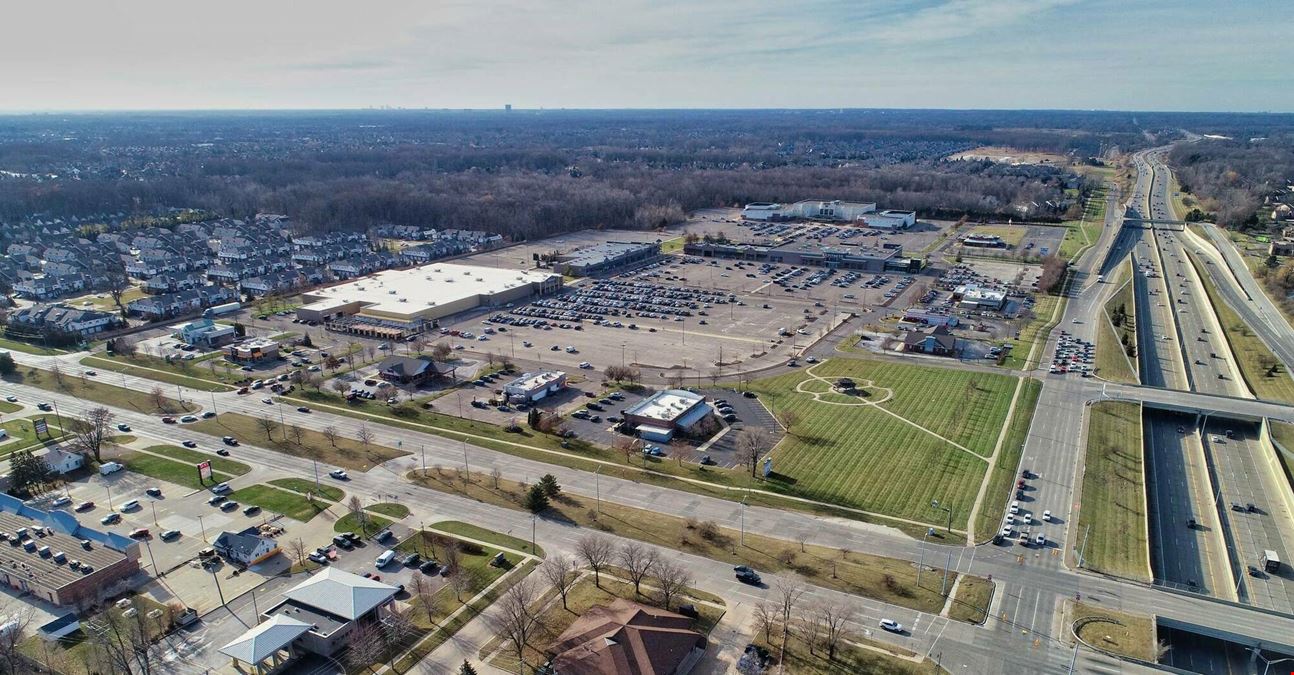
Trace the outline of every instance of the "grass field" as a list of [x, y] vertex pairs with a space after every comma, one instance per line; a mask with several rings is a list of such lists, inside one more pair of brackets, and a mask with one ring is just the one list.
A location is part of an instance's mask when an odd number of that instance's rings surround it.
[[1290, 366], [1281, 362], [1236, 312], [1221, 296], [1203, 266], [1188, 247], [1187, 253], [1199, 276], [1225, 334], [1242, 376], [1255, 396], [1260, 399], [1294, 404], [1294, 380], [1291, 376]]
[[1154, 622], [1149, 615], [1133, 614], [1080, 602], [1071, 604], [1071, 619], [1076, 620], [1088, 617], [1101, 617], [1114, 620], [1117, 624], [1104, 621], [1087, 623], [1079, 629], [1078, 636], [1088, 643], [1118, 654], [1151, 662], [1155, 661], [1156, 638]]
[[6, 414], [16, 412], [22, 409], [21, 405], [15, 403], [11, 403], [7, 401], [0, 400], [0, 413], [4, 413]]
[[250, 504], [259, 506], [266, 511], [282, 514], [297, 521], [306, 522], [327, 509], [333, 502], [317, 497], [312, 501], [304, 495], [263, 484], [258, 484], [237, 490], [229, 495], [229, 498], [245, 505]]
[[1141, 407], [1138, 403], [1105, 401], [1090, 406], [1081, 505], [1077, 530], [1086, 538], [1085, 563], [1088, 568], [1126, 578], [1150, 582], [1150, 572]]
[[[17, 450], [41, 443], [48, 444], [62, 437], [62, 431], [56, 426], [54, 417], [47, 417], [52, 438], [38, 439], [35, 433], [32, 419], [14, 419], [0, 424], [0, 428], [7, 433], [6, 439], [0, 440], [0, 457], [4, 457]], [[34, 417], [45, 417], [44, 415]]]
[[163, 360], [136, 356], [128, 360], [124, 357], [107, 358], [96, 356], [89, 356], [81, 360], [81, 364], [91, 368], [121, 373], [207, 392], [222, 392], [234, 390], [230, 386], [203, 378], [203, 373], [194, 366], [188, 366], [189, 375], [184, 374], [181, 367], [167, 363]]
[[949, 609], [949, 617], [955, 620], [964, 621], [974, 624], [980, 624], [985, 621], [995, 588], [995, 584], [987, 579], [976, 577], [964, 576], [961, 580], [953, 600], [953, 604]]
[[202, 408], [191, 401], [185, 401], [183, 405], [174, 399], [163, 395], [154, 397], [150, 392], [142, 392], [105, 384], [94, 379], [66, 373], [60, 377], [49, 371], [32, 368], [22, 368], [17, 372], [3, 380], [71, 395], [115, 407], [126, 408], [149, 414], [164, 413], [194, 412]]
[[531, 551], [530, 541], [509, 535], [500, 533], [459, 521], [441, 521], [430, 525], [429, 529], [469, 539], [481, 541], [502, 547], [534, 554], [543, 558], [544, 554], [542, 546], [537, 546], [535, 551]]
[[294, 456], [310, 458], [356, 470], [365, 471], [390, 459], [408, 454], [394, 449], [373, 444], [365, 445], [354, 439], [338, 436], [334, 444], [321, 432], [302, 429], [300, 445], [295, 442], [295, 436], [284, 439], [284, 430], [276, 425], [269, 439], [256, 418], [236, 413], [222, 413], [215, 418], [202, 420], [189, 426], [197, 431], [218, 436], [231, 435], [243, 442], [253, 443]]
[[344, 491], [336, 487], [322, 483], [317, 486], [314, 481], [300, 478], [284, 478], [269, 480], [267, 484], [304, 494], [311, 493], [329, 501], [336, 502], [341, 501], [344, 496]]
[[251, 470], [248, 465], [234, 460], [182, 447], [169, 445], [159, 445], [146, 448], [147, 451], [167, 456], [169, 458], [192, 465], [202, 461], [211, 461], [212, 470], [233, 476], [239, 476], [247, 473]]
[[1011, 498], [1025, 443], [1043, 383], [1030, 377], [1023, 382], [1015, 413], [1010, 420], [1007, 435], [1004, 439], [997, 462], [989, 476], [985, 496], [975, 523], [975, 540], [980, 542], [987, 541], [998, 531], [1000, 520], [1006, 504]]
[[47, 347], [0, 336], [0, 350], [9, 350], [36, 355], [55, 355], [67, 353], [65, 350]]
[[[893, 398], [879, 406], [908, 422], [870, 406], [840, 406], [814, 401], [812, 396], [794, 391], [795, 385], [809, 376], [799, 372], [753, 382], [750, 386], [775, 413], [793, 412], [800, 420], [772, 453], [775, 469], [768, 485], [785, 492], [880, 513], [932, 523], [943, 520], [928, 506], [935, 499], [953, 508], [953, 520], [963, 528], [988, 464], [981, 458], [990, 455], [1004, 422], [1016, 379], [1007, 376], [870, 360], [832, 359], [814, 368], [812, 373], [826, 377], [850, 376], [893, 391]], [[937, 436], [965, 445], [971, 452], [958, 448]], [[922, 477], [920, 481], [894, 480], [901, 476]]]
[[1003, 361], [1003, 365], [1011, 369], [1022, 370], [1033, 367], [1037, 363], [1027, 361], [1034, 346], [1050, 329], [1063, 313], [1065, 299], [1058, 294], [1035, 294], [1035, 303], [1032, 310], [1033, 316], [1019, 330], [1020, 336], [1006, 341], [1012, 348], [1007, 356]]
[[234, 476], [213, 470], [213, 480], [205, 484], [199, 480], [197, 467], [193, 464], [176, 461], [138, 451], [126, 451], [116, 459], [124, 464], [128, 470], [179, 485], [195, 489], [201, 489], [228, 480]]
[[[1120, 271], [1112, 282], [1120, 287], [1105, 305], [1104, 312], [1100, 317], [1102, 327], [1096, 346], [1096, 373], [1104, 379], [1116, 382], [1135, 384], [1139, 381], [1137, 373], [1135, 357], [1129, 359], [1122, 344], [1125, 339], [1136, 348], [1135, 305], [1131, 280], [1131, 259], [1127, 264], [1120, 266]], [[1121, 307], [1127, 318], [1116, 328], [1113, 323], [1113, 318]]]
[[[940, 593], [941, 575], [922, 574], [920, 588], [916, 584], [916, 568], [911, 563], [861, 552], [854, 552], [769, 537], [746, 532], [744, 546], [735, 523], [708, 523], [603, 501], [598, 515], [595, 500], [565, 493], [541, 517], [540, 534], [557, 524], [563, 527], [576, 525], [734, 564], [745, 564], [765, 573], [792, 573], [812, 584], [926, 612], [938, 613], [945, 602]], [[420, 485], [494, 505], [521, 511], [524, 492], [519, 483], [502, 479], [494, 489], [486, 476], [465, 484], [454, 475], [415, 471], [409, 474], [409, 479]], [[529, 536], [529, 529], [507, 534], [520, 538]]]
[[1105, 203], [1107, 192], [1103, 186], [1094, 190], [1086, 202], [1083, 219], [1079, 221], [1067, 221], [1063, 223], [1067, 230], [1056, 254], [1062, 258], [1071, 259], [1086, 247], [1096, 243], [1104, 226], [1106, 207]]
[[364, 508], [369, 511], [396, 520], [404, 518], [410, 514], [410, 510], [402, 504], [387, 502], [374, 504]]
[[981, 236], [997, 236], [1008, 244], [1008, 246], [1014, 248], [1020, 244], [1028, 230], [1026, 226], [1004, 225], [980, 225], [972, 228], [967, 234]]
[[379, 515], [367, 514], [362, 523], [355, 513], [348, 513], [334, 523], [334, 532], [352, 531], [366, 537], [371, 536], [390, 525], [391, 521]]

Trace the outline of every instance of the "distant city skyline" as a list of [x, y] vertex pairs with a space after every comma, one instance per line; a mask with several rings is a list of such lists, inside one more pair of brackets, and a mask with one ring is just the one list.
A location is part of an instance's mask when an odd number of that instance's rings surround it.
[[390, 0], [371, 7], [330, 0], [301, 5], [238, 0], [207, 6], [157, 0], [21, 4], [7, 8], [0, 35], [7, 52], [0, 64], [0, 111], [200, 109], [421, 108], [801, 108], [991, 108], [1294, 112], [1294, 43], [1281, 34], [1287, 5], [1271, 1], [1236, 3], [1088, 0], [812, 0], [792, 4], [770, 0], [648, 0], [492, 2]]

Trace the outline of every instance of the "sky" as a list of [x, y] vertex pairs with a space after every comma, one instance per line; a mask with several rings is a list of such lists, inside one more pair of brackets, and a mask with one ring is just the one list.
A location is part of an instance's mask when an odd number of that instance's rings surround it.
[[0, 27], [0, 110], [240, 109], [405, 107], [416, 108], [682, 108], [1011, 108], [1293, 112], [1294, 40], [1288, 38], [1288, 3], [1265, 0], [642, 0], [350, 0], [189, 2], [182, 0], [66, 0], [7, 3]]

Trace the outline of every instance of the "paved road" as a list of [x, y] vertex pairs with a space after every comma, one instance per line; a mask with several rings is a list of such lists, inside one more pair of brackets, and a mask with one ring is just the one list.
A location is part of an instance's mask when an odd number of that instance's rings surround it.
[[[1204, 454], [1193, 415], [1147, 411], [1143, 431], [1146, 444], [1146, 467], [1152, 564], [1156, 579], [1183, 589], [1207, 593], [1235, 601], [1235, 584], [1222, 532], [1218, 525], [1213, 490], [1210, 483]], [[1192, 518], [1199, 524], [1195, 529], [1187, 526]]]

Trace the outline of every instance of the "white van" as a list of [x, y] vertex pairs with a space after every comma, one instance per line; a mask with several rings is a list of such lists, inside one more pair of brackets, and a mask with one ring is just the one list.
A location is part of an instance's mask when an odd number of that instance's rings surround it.
[[383, 568], [392, 562], [395, 558], [396, 554], [394, 550], [387, 550], [376, 558], [375, 562], [375, 566], [380, 569]]
[[102, 475], [108, 475], [124, 469], [124, 465], [116, 462], [107, 462], [100, 465], [99, 470]]

